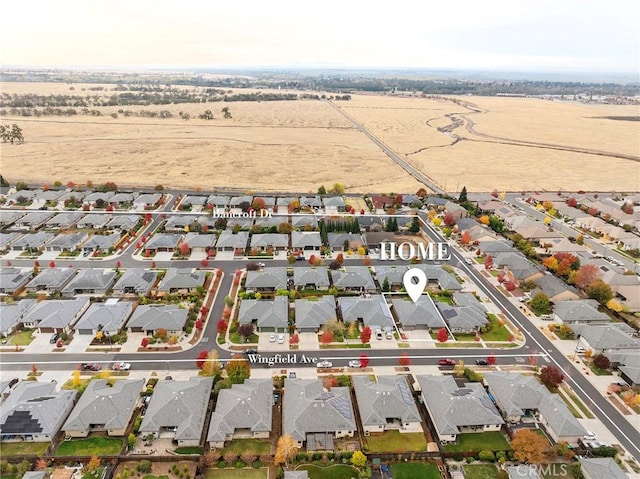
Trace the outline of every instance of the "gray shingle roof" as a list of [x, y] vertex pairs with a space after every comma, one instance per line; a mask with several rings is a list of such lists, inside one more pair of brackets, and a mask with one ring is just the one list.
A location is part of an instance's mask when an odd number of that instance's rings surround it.
[[156, 271], [141, 269], [143, 268], [128, 268], [118, 280], [113, 287], [113, 291], [123, 291], [126, 289], [133, 289], [136, 294], [144, 295], [150, 292], [157, 278], [158, 274]]
[[22, 269], [9, 267], [0, 268], [0, 290], [7, 293], [11, 293], [14, 292], [22, 286], [26, 284], [32, 275], [32, 271], [26, 269]]
[[587, 325], [581, 329], [581, 337], [593, 348], [597, 350], [618, 349], [640, 349], [640, 340], [634, 338], [620, 329], [614, 326], [594, 326]]
[[598, 303], [594, 300], [575, 300], [573, 301], [560, 301], [554, 304], [554, 313], [561, 321], [569, 323], [578, 322], [586, 323], [597, 322], [609, 322], [609, 316], [598, 311]]
[[287, 289], [287, 271], [285, 267], [268, 267], [261, 270], [253, 271], [248, 271], [245, 282], [245, 288], [248, 289], [260, 288]]
[[360, 234], [348, 233], [328, 233], [327, 237], [328, 243], [330, 248], [342, 248], [346, 240], [351, 248], [356, 248], [364, 244], [362, 236]]
[[148, 249], [151, 250], [160, 248], [167, 249], [171, 249], [176, 247], [182, 238], [182, 235], [178, 234], [173, 234], [157, 233], [144, 245], [144, 249]]
[[67, 233], [59, 234], [54, 238], [48, 242], [47, 247], [48, 249], [69, 250], [73, 250], [77, 248], [83, 241], [87, 239], [88, 235], [84, 233]]
[[95, 228], [101, 228], [105, 226], [111, 220], [112, 216], [109, 214], [87, 214], [77, 222], [77, 226], [80, 228], [90, 227]]
[[346, 266], [339, 270], [332, 270], [331, 275], [334, 286], [339, 290], [344, 289], [362, 288], [366, 290], [375, 290], [376, 287], [368, 267], [364, 266]]
[[127, 328], [135, 328], [140, 327], [144, 331], [163, 329], [170, 331], [178, 331], [182, 329], [187, 321], [188, 309], [180, 307], [176, 305], [139, 305], [134, 312], [127, 324]]
[[29, 233], [25, 234], [21, 237], [14, 241], [11, 245], [12, 249], [25, 249], [29, 248], [38, 249], [42, 247], [55, 236], [51, 233], [41, 231], [34, 233]]
[[27, 284], [27, 289], [46, 290], [60, 290], [76, 272], [74, 268], [49, 268], [41, 270], [40, 273]]
[[36, 299], [24, 299], [14, 303], [6, 303], [4, 302], [0, 303], [0, 334], [8, 334], [9, 330], [16, 327], [21, 322], [28, 312], [28, 311], [34, 307], [36, 303]]
[[289, 243], [289, 238], [287, 234], [269, 233], [263, 234], [253, 234], [251, 238], [251, 247], [263, 248], [266, 247], [287, 247]]
[[398, 320], [403, 326], [420, 326], [424, 325], [430, 328], [436, 328], [445, 327], [445, 323], [439, 311], [436, 307], [433, 301], [429, 295], [423, 295], [415, 302], [401, 298], [393, 298], [391, 301]]
[[56, 393], [57, 381], [45, 382], [21, 381], [2, 405], [0, 412], [0, 435], [22, 434], [26, 435], [35, 434], [53, 436], [58, 432], [64, 420], [72, 409], [78, 391], [72, 390], [62, 390]]
[[115, 245], [119, 240], [121, 236], [119, 233], [114, 233], [110, 235], [92, 235], [86, 243], [82, 246], [84, 250], [91, 249], [96, 249], [107, 250], [115, 246]]
[[162, 428], [176, 427], [175, 440], [200, 440], [203, 428], [210, 395], [213, 384], [213, 377], [193, 377], [186, 381], [162, 380], [157, 383], [146, 413], [139, 430], [143, 434], [154, 433], [158, 434]]
[[326, 267], [295, 267], [293, 270], [293, 277], [294, 285], [298, 288], [303, 288], [306, 286], [311, 285], [315, 288], [329, 287], [330, 284], [329, 279], [328, 271]]
[[470, 330], [480, 328], [489, 322], [485, 312], [481, 307], [473, 306], [452, 306], [446, 303], [441, 302], [437, 302], [436, 305], [441, 312], [445, 320], [451, 329], [458, 330]]
[[136, 225], [140, 218], [138, 215], [116, 215], [107, 223], [107, 227], [111, 229], [115, 229], [115, 228], [127, 230], [131, 228]]
[[98, 330], [102, 325], [102, 331], [111, 334], [115, 334], [121, 329], [128, 318], [131, 314], [133, 308], [131, 302], [125, 301], [114, 303], [109, 301], [104, 303], [93, 303], [82, 316], [73, 328], [77, 330], [85, 329]]
[[117, 274], [115, 271], [106, 269], [81, 269], [78, 273], [62, 290], [63, 294], [75, 294], [76, 292], [81, 294], [85, 291], [92, 292], [105, 293], [112, 285], [115, 280]]
[[63, 426], [63, 430], [88, 431], [93, 424], [104, 424], [105, 429], [125, 429], [139, 398], [144, 383], [143, 379], [122, 380], [122, 379], [113, 381], [113, 385], [109, 386], [109, 381], [105, 379], [95, 379], [90, 381], [82, 395]]
[[89, 306], [89, 299], [86, 297], [67, 300], [48, 300], [39, 302], [24, 318], [25, 322], [37, 324], [38, 328], [47, 328], [64, 329], [71, 325], [76, 319], [81, 312]]
[[370, 376], [353, 376], [353, 382], [360, 416], [363, 426], [373, 426], [386, 425], [388, 419], [400, 419], [402, 423], [420, 422], [421, 418], [405, 376], [379, 376], [375, 379]]
[[421, 389], [424, 400], [439, 434], [444, 435], [458, 435], [460, 427], [469, 426], [500, 425], [505, 423], [495, 406], [480, 383], [466, 383], [464, 387], [459, 387], [452, 376], [437, 376], [421, 375], [416, 377]]
[[434, 281], [438, 283], [441, 289], [445, 290], [461, 290], [462, 286], [457, 281], [456, 277], [444, 270], [441, 266], [424, 264], [411, 265], [422, 270], [425, 274], [429, 282]]
[[221, 232], [215, 247], [219, 249], [226, 247], [231, 248], [239, 248], [243, 249], [246, 248], [248, 240], [248, 232], [243, 232], [241, 231], [235, 234], [230, 231], [224, 231]]
[[272, 300], [265, 300], [245, 299], [241, 301], [238, 317], [239, 323], [250, 323], [257, 320], [257, 328], [285, 328], [288, 324], [288, 296], [277, 296]]
[[297, 441], [305, 441], [307, 433], [343, 431], [355, 431], [356, 427], [349, 389], [344, 387], [333, 387], [330, 392], [324, 391], [321, 380], [315, 379], [292, 379], [286, 378], [285, 387], [283, 418], [283, 432], [290, 435]]
[[297, 232], [295, 231], [291, 233], [291, 238], [292, 248], [300, 248], [311, 247], [319, 249], [322, 245], [321, 237], [319, 232]]
[[622, 470], [613, 458], [591, 458], [581, 457], [579, 460], [583, 473], [586, 472], [585, 478], [592, 479], [599, 479], [603, 478], [612, 479], [628, 479], [628, 477]]
[[226, 436], [234, 433], [236, 429], [248, 429], [252, 432], [270, 432], [272, 424], [273, 380], [269, 379], [246, 379], [243, 384], [235, 384], [229, 389], [223, 389], [219, 392], [215, 410], [212, 414], [208, 432], [207, 441], [224, 441]]
[[372, 330], [379, 329], [392, 330], [394, 325], [394, 320], [383, 296], [379, 294], [367, 298], [357, 297], [342, 297], [338, 298], [338, 303], [342, 313], [343, 321], [348, 322], [361, 320], [365, 326], [369, 326]]
[[158, 291], [165, 291], [185, 289], [190, 290], [204, 285], [206, 277], [205, 271], [197, 270], [193, 270], [189, 268], [170, 268], [158, 286]]
[[330, 295], [325, 295], [315, 300], [307, 299], [295, 299], [295, 319], [297, 328], [302, 329], [318, 329], [329, 321], [337, 319], [335, 300], [334, 296]]

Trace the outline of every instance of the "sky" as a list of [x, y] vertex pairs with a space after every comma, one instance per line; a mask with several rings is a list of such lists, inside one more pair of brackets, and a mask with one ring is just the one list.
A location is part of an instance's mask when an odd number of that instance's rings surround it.
[[461, 0], [454, 1], [410, 0], [379, 1], [335, 0], [312, 2], [304, 0], [179, 0], [18, 0], [3, 3], [0, 21], [2, 44], [0, 63], [4, 66], [60, 67], [83, 66], [194, 66], [217, 67], [313, 66], [373, 67], [537, 71], [574, 71], [638, 73], [640, 69], [640, 2], [633, 0]]

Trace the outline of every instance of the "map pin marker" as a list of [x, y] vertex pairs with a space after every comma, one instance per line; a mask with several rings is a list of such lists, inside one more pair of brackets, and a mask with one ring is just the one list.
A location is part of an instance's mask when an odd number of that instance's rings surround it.
[[427, 283], [426, 275], [423, 270], [416, 268], [412, 268], [405, 272], [403, 278], [403, 282], [405, 289], [414, 303], [421, 297]]

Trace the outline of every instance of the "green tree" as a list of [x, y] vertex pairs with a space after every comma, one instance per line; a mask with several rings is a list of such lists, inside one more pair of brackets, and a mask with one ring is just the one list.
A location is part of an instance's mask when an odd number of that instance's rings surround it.
[[595, 299], [601, 304], [606, 305], [609, 300], [613, 299], [614, 295], [612, 290], [610, 286], [603, 281], [599, 279], [592, 283], [586, 288], [586, 292], [589, 298]]
[[229, 107], [226, 106], [222, 108], [221, 111], [223, 114], [223, 118], [226, 119], [231, 119], [232, 117]]
[[365, 454], [358, 450], [359, 451], [355, 451], [351, 458], [351, 463], [356, 467], [360, 469], [364, 468], [366, 465], [367, 459], [365, 455]]
[[327, 191], [324, 185], [322, 185], [318, 188], [317, 193], [320, 195], [326, 195], [327, 193]]
[[549, 314], [552, 308], [547, 294], [543, 292], [539, 292], [533, 297], [529, 303], [530, 308], [536, 315]]
[[242, 384], [244, 380], [249, 378], [251, 373], [249, 362], [241, 355], [235, 355], [227, 365], [226, 369], [228, 378], [232, 384]]
[[130, 433], [127, 439], [128, 447], [130, 450], [134, 448], [136, 443], [136, 437], [134, 433]]
[[382, 286], [382, 291], [385, 292], [389, 292], [391, 291], [391, 287], [389, 282], [388, 277], [385, 277]]
[[338, 195], [344, 194], [345, 190], [345, 185], [341, 183], [334, 183], [332, 187], [329, 191], [329, 193], [334, 194], [340, 194]]
[[463, 187], [459, 196], [459, 203], [466, 203], [468, 200], [467, 195], [467, 191], [466, 186], [463, 186]]
[[420, 230], [420, 225], [419, 220], [417, 215], [413, 217], [411, 224], [409, 227], [409, 232], [414, 233], [418, 233]]

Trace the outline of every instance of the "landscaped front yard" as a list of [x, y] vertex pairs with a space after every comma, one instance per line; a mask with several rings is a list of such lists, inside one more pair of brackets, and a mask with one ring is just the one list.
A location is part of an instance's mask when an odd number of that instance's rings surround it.
[[489, 431], [491, 432], [458, 434], [457, 438], [458, 440], [456, 444], [448, 444], [443, 447], [446, 452], [459, 452], [472, 451], [479, 452], [485, 450], [496, 451], [511, 450], [511, 446], [501, 432], [497, 431]]
[[48, 442], [2, 442], [0, 445], [0, 449], [3, 457], [15, 455], [31, 455], [42, 456], [51, 443]]
[[24, 330], [16, 333], [12, 335], [8, 338], [8, 344], [23, 346], [29, 345], [33, 340], [33, 330], [29, 329]]
[[391, 471], [392, 469], [394, 479], [414, 479], [418, 478], [423, 479], [440, 479], [440, 473], [436, 465], [430, 463], [416, 462], [408, 462], [404, 463], [396, 463], [391, 465]]
[[382, 434], [377, 434], [366, 437], [366, 443], [365, 450], [369, 453], [374, 453], [391, 452], [395, 453], [423, 451], [427, 451], [427, 443], [423, 433], [401, 433], [395, 430], [387, 431]]
[[264, 468], [256, 469], [231, 469], [225, 468], [223, 469], [207, 469], [204, 474], [204, 479], [268, 479], [268, 469]]
[[99, 457], [101, 456], [118, 455], [123, 447], [123, 443], [122, 439], [100, 436], [97, 436], [85, 439], [76, 439], [68, 441], [63, 441], [58, 448], [55, 454], [57, 456], [79, 456], [77, 455], [91, 456], [95, 455]]

